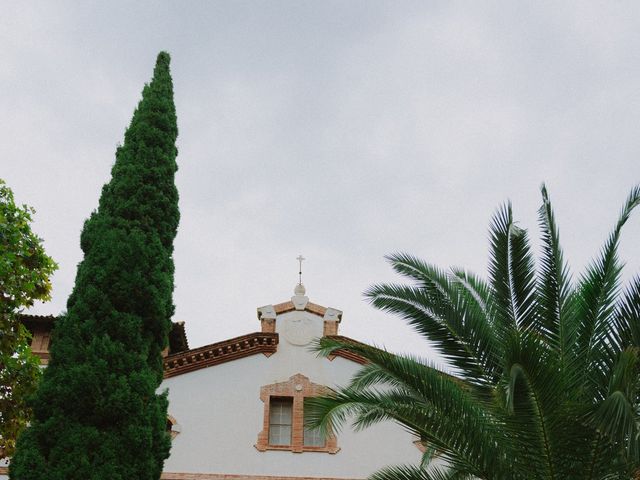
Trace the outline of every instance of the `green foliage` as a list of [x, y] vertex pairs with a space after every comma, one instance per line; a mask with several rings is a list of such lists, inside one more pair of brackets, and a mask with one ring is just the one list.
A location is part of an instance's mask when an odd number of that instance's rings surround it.
[[57, 320], [52, 336], [51, 359], [33, 403], [35, 420], [19, 439], [17, 452], [10, 466], [10, 478], [20, 480], [93, 480], [158, 479], [170, 448], [170, 437], [166, 431], [167, 393], [155, 394], [163, 375], [161, 352], [166, 346], [173, 310], [173, 243], [179, 219], [177, 190], [174, 183], [177, 129], [169, 55], [163, 52], [158, 56], [152, 81], [145, 87], [122, 146], [118, 148], [110, 182], [104, 186], [98, 208], [85, 223], [81, 238], [84, 259], [78, 267], [75, 286], [67, 304], [67, 313]]
[[[9, 326], [4, 315], [16, 313], [21, 308], [32, 306], [35, 300], [49, 300], [51, 288], [50, 275], [56, 270], [57, 266], [53, 260], [47, 256], [42, 245], [42, 240], [31, 231], [33, 209], [25, 205], [20, 206], [15, 204], [14, 195], [4, 181], [0, 179], [0, 293], [1, 297], [0, 311], [3, 315], [0, 319], [0, 331], [5, 332]], [[0, 340], [0, 349], [4, 348], [4, 335]]]
[[45, 252], [40, 238], [31, 231], [33, 209], [25, 205], [16, 205], [12, 190], [0, 178], [0, 458], [13, 455], [16, 438], [29, 420], [31, 412], [26, 403], [27, 397], [35, 391], [40, 376], [39, 359], [32, 355], [28, 346], [29, 334], [18, 320], [18, 314], [23, 308], [32, 306], [35, 300], [49, 301], [51, 288], [50, 277], [57, 267], [55, 263]]
[[[376, 348], [328, 337], [321, 339], [318, 351], [325, 356], [342, 349], [357, 353], [369, 361], [348, 385], [329, 397], [313, 401], [312, 423], [322, 429], [337, 429], [350, 418], [358, 429], [386, 419], [395, 421], [420, 438], [427, 450], [421, 466], [390, 467], [373, 475], [374, 480], [473, 479], [632, 479], [640, 472], [640, 278], [636, 277], [624, 292], [620, 287], [621, 266], [617, 253], [621, 229], [640, 202], [640, 188], [633, 189], [612, 232], [602, 250], [578, 281], [573, 283], [559, 243], [559, 234], [547, 192], [543, 185], [539, 220], [542, 242], [541, 254], [536, 267], [525, 230], [515, 224], [509, 203], [496, 212], [490, 230], [490, 257], [488, 282], [461, 269], [443, 271], [407, 254], [395, 254], [388, 257], [395, 271], [413, 281], [410, 285], [382, 284], [372, 286], [365, 294], [376, 308], [401, 316], [449, 362], [452, 371], [445, 371], [423, 359], [392, 354]], [[449, 468], [443, 470], [431, 461], [436, 452]]]

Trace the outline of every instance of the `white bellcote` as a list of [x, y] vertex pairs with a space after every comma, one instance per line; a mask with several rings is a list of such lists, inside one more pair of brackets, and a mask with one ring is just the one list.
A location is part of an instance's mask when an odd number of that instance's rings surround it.
[[326, 307], [310, 302], [306, 294], [306, 289], [302, 283], [298, 283], [294, 289], [294, 294], [289, 301], [274, 305], [267, 305], [257, 308], [257, 315], [260, 320], [263, 332], [276, 332], [276, 323], [280, 316], [294, 312], [304, 312], [323, 324], [323, 335], [337, 335], [338, 331], [338, 325], [341, 321], [343, 311], [334, 308]]

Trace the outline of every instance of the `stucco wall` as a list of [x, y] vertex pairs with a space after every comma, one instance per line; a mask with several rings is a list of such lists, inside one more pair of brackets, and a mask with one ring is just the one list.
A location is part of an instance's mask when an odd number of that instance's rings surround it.
[[[346, 425], [338, 436], [339, 453], [334, 454], [314, 452], [294, 453], [287, 451], [273, 451], [259, 452], [254, 446], [263, 423], [264, 405], [259, 397], [261, 386], [286, 381], [295, 374], [300, 373], [308, 377], [311, 382], [332, 387], [346, 384], [359, 367], [356, 363], [338, 357], [331, 361], [317, 356], [307, 345], [294, 345], [287, 340], [287, 336], [297, 343], [310, 332], [315, 337], [322, 334], [322, 318], [309, 313], [289, 312], [277, 317], [276, 331], [281, 335], [277, 353], [268, 358], [260, 354], [166, 379], [161, 387], [169, 389], [170, 413], [180, 425], [181, 431], [173, 441], [171, 457], [165, 462], [165, 472], [223, 473], [232, 474], [364, 478], [379, 468], [391, 464], [419, 462], [421, 452], [411, 443], [414, 439], [397, 425], [390, 423], [382, 424], [357, 433]], [[302, 323], [306, 332], [283, 332], [284, 328], [295, 329]]]

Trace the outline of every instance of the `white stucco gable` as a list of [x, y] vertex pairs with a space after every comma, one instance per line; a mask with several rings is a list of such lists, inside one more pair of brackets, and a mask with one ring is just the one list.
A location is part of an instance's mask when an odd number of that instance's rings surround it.
[[[161, 388], [169, 391], [169, 412], [179, 426], [173, 442], [171, 456], [165, 463], [165, 479], [217, 478], [221, 475], [239, 475], [243, 478], [270, 476], [277, 477], [362, 478], [387, 465], [419, 462], [421, 453], [413, 443], [415, 439], [398, 425], [388, 422], [356, 433], [347, 425], [335, 437], [333, 443], [327, 442], [322, 447], [306, 445], [301, 425], [295, 425], [302, 417], [304, 397], [346, 384], [361, 366], [353, 359], [337, 356], [331, 360], [318, 357], [312, 349], [313, 340], [327, 334], [335, 335], [342, 317], [341, 310], [322, 307], [309, 301], [303, 289], [297, 289], [291, 301], [258, 308], [261, 332], [166, 357], [167, 374]], [[293, 411], [293, 426], [277, 427], [291, 433], [289, 445], [271, 445], [269, 434], [270, 423], [269, 402], [277, 401]]]

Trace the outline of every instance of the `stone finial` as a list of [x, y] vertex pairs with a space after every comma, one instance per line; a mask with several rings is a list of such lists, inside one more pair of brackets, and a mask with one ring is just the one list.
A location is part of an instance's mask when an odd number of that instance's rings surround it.
[[309, 297], [305, 296], [306, 290], [302, 283], [298, 283], [294, 289], [294, 296], [291, 297], [291, 301], [296, 309], [297, 310], [304, 310], [309, 300]]
[[306, 292], [306, 289], [303, 284], [299, 283], [295, 286], [294, 291], [294, 295], [297, 296], [304, 296]]

